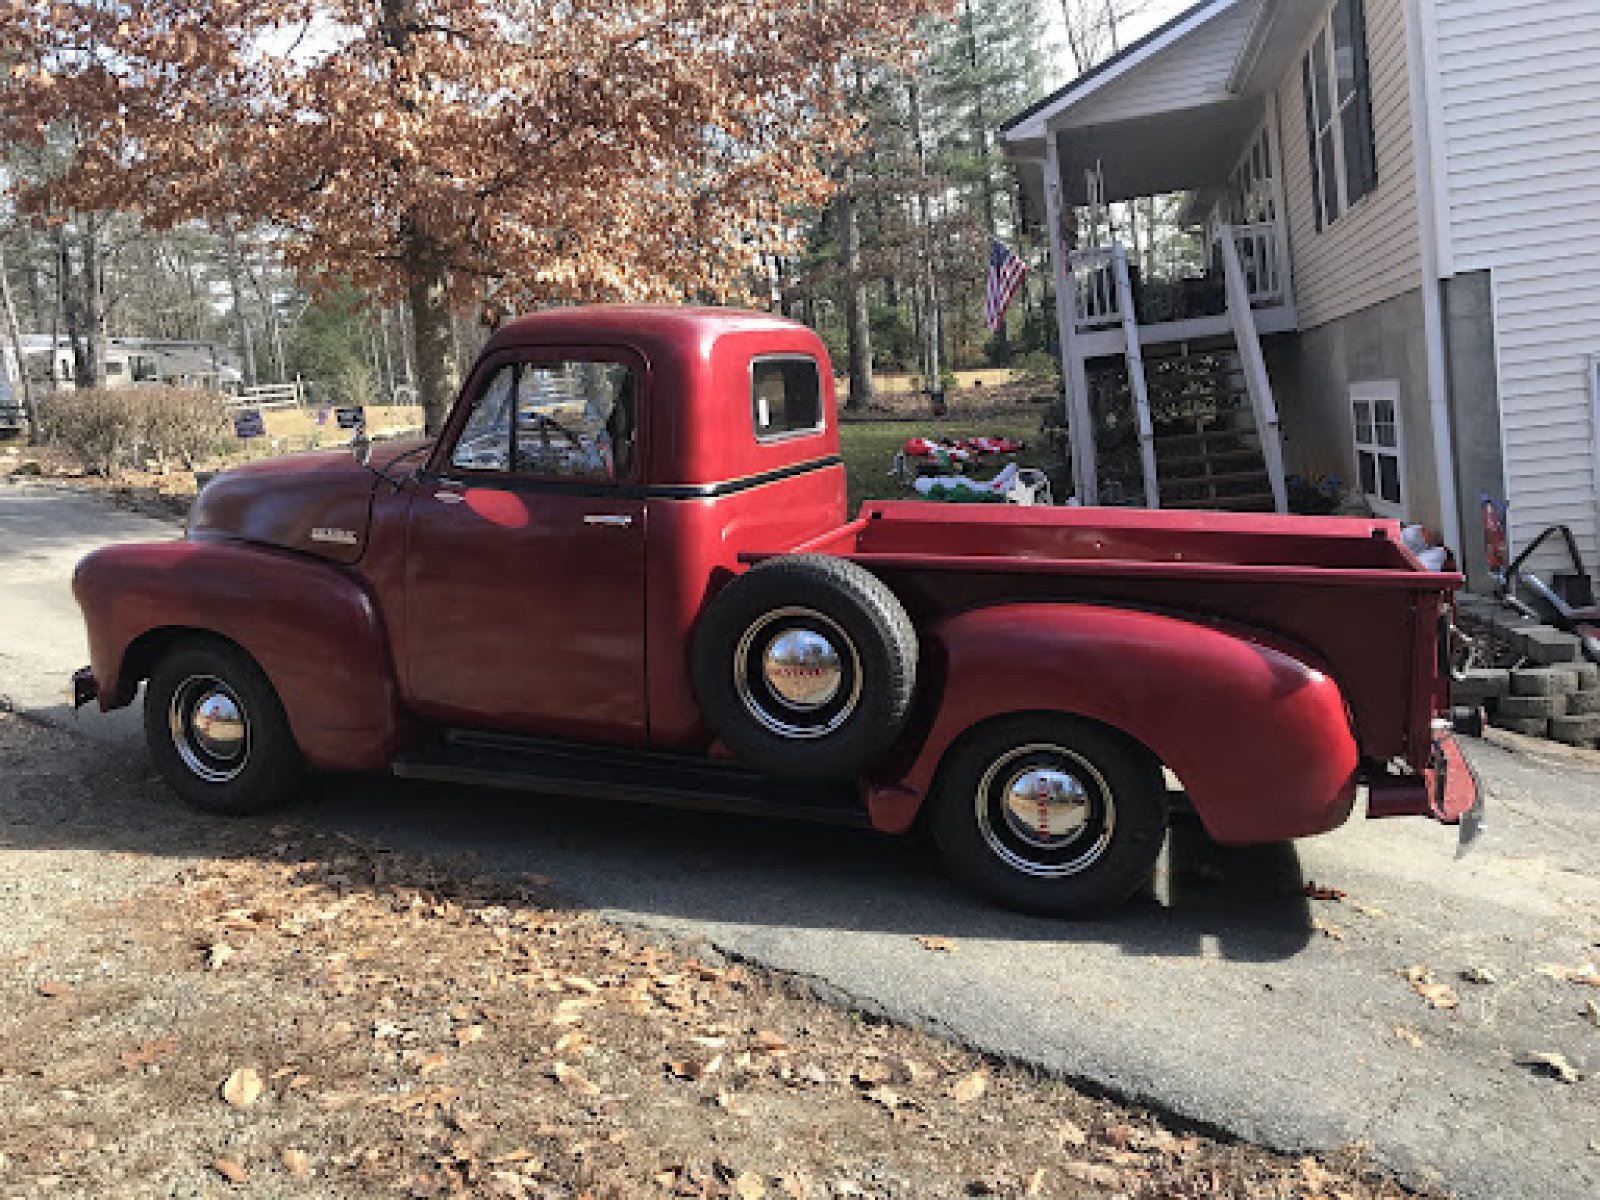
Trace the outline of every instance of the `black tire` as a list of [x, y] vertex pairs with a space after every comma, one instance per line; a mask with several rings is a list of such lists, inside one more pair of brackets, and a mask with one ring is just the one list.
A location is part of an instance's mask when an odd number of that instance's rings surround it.
[[[928, 814], [929, 830], [947, 871], [960, 882], [1008, 909], [1048, 916], [1081, 915], [1106, 910], [1124, 902], [1150, 878], [1165, 839], [1169, 810], [1160, 763], [1142, 747], [1103, 725], [1045, 713], [1004, 719], [983, 727], [956, 745], [942, 764]], [[1038, 796], [1037, 819], [1031, 804], [1023, 814], [1017, 799]]]
[[[156, 767], [176, 793], [195, 809], [223, 815], [245, 815], [264, 812], [287, 801], [304, 776], [304, 765], [281, 704], [267, 676], [250, 657], [233, 644], [214, 638], [196, 637], [176, 644], [158, 661], [146, 685], [144, 708], [145, 736]], [[204, 725], [199, 712], [210, 702]]]
[[823, 556], [794, 555], [766, 560], [727, 584], [703, 612], [692, 648], [692, 675], [698, 702], [709, 727], [735, 754], [758, 768], [792, 778], [843, 778], [859, 773], [891, 746], [911, 711], [919, 647], [915, 628], [893, 593], [870, 572], [846, 560]]

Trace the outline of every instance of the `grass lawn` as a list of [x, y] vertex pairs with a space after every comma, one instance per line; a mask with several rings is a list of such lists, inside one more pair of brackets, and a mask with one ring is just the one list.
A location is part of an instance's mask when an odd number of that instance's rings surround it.
[[1007, 436], [1027, 443], [1027, 449], [1014, 456], [991, 456], [974, 465], [971, 472], [976, 479], [988, 479], [1013, 458], [1022, 466], [1050, 469], [1050, 451], [1040, 432], [1040, 414], [1034, 410], [989, 416], [932, 418], [922, 422], [892, 421], [843, 422], [840, 428], [841, 448], [849, 478], [849, 509], [853, 515], [863, 501], [873, 499], [901, 499], [914, 495], [890, 473], [896, 452], [913, 436], [956, 438], [986, 435]]

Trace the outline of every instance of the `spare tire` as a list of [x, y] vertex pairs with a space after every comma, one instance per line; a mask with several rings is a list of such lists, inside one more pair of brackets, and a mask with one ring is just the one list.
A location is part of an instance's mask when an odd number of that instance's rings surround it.
[[698, 703], [710, 728], [735, 754], [763, 770], [796, 778], [836, 778], [856, 775], [892, 745], [911, 710], [918, 658], [917, 631], [894, 594], [877, 578], [853, 562], [825, 556], [795, 555], [766, 560], [728, 583], [703, 612], [692, 650], [692, 673]]

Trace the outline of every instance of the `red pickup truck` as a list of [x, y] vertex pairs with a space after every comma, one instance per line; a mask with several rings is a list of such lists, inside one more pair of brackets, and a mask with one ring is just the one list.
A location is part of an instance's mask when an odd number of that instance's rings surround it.
[[1368, 816], [1425, 815], [1452, 824], [1477, 816], [1476, 787], [1446, 728], [1446, 642], [1458, 576], [1425, 571], [1402, 545], [1395, 522], [1161, 511], [869, 503], [850, 519], [828, 355], [810, 329], [767, 315], [726, 310], [621, 306], [556, 310], [510, 322], [492, 337], [437, 440], [258, 462], [220, 474], [198, 497], [183, 541], [104, 547], [80, 563], [74, 588], [88, 625], [92, 664], [75, 677], [75, 700], [126, 706], [145, 680], [144, 719], [153, 760], [179, 794], [212, 812], [251, 813], [286, 798], [305, 768], [698, 804], [797, 809], [899, 833], [924, 823], [951, 873], [1000, 902], [1033, 912], [1072, 913], [1119, 903], [1150, 876], [1167, 828], [1170, 772], [1209, 833], [1223, 843], [1259, 843], [1329, 832], [1348, 818], [1364, 783]]

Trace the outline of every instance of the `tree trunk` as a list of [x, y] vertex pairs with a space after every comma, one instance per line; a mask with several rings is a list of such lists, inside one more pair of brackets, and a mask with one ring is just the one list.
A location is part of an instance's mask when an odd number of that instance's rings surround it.
[[836, 202], [845, 303], [848, 349], [849, 391], [847, 407], [852, 410], [863, 410], [871, 406], [874, 400], [871, 336], [866, 284], [860, 270], [860, 240], [854, 192], [855, 174], [853, 163], [845, 161]]
[[241, 349], [243, 382], [246, 387], [257, 386], [258, 378], [253, 335], [243, 301], [242, 270], [236, 237], [231, 229], [226, 232], [227, 264], [232, 307]]
[[921, 277], [919, 283], [924, 295], [924, 315], [926, 338], [924, 358], [925, 386], [931, 397], [942, 393], [941, 364], [942, 316], [934, 269], [930, 200], [926, 175], [926, 147], [922, 122], [920, 82], [913, 74], [908, 81], [909, 116], [915, 151], [918, 188], [917, 196]]
[[[996, 185], [990, 155], [989, 131], [983, 101], [983, 88], [977, 35], [971, 0], [965, 0], [964, 7], [969, 65], [971, 72], [973, 103], [973, 135], [975, 151], [981, 168], [981, 203], [986, 235], [998, 238], [996, 216]], [[998, 329], [993, 332], [994, 361], [1003, 367], [1009, 362], [1010, 352], [1007, 328], [1003, 318]], [[988, 247], [985, 245], [985, 264], [988, 260]]]
[[459, 390], [461, 378], [455, 355], [452, 316], [447, 300], [446, 273], [443, 266], [424, 259], [413, 263], [408, 293], [409, 312], [413, 333], [418, 399], [424, 410], [425, 431], [430, 437], [438, 434]]
[[24, 354], [21, 332], [9, 284], [3, 245], [0, 245], [0, 313], [4, 318], [17, 370], [17, 377], [25, 419], [28, 423], [30, 444], [38, 444], [40, 436], [31, 383]]
[[106, 384], [106, 313], [104, 289], [104, 266], [101, 255], [100, 234], [100, 216], [90, 213], [84, 219], [80, 239], [82, 300], [84, 324], [84, 358], [89, 386], [102, 389]]
[[[66, 337], [71, 351], [72, 363], [71, 378], [75, 388], [92, 387], [92, 369], [82, 301], [82, 280], [72, 261], [72, 249], [64, 224], [57, 227], [55, 232], [58, 284], [60, 296], [60, 309]], [[55, 354], [53, 349], [51, 362], [55, 363]]]

